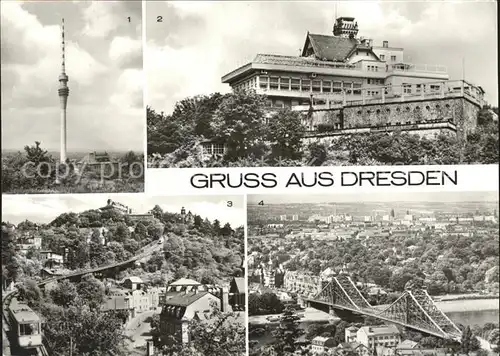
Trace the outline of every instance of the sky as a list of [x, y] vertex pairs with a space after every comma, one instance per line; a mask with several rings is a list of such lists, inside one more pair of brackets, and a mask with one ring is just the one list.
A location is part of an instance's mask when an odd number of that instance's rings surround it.
[[1, 9], [2, 141], [2, 149], [22, 150], [25, 145], [32, 145], [39, 140], [42, 148], [58, 152], [60, 145], [60, 111], [58, 92], [58, 77], [61, 71], [61, 19], [65, 18], [66, 60], [66, 72], [69, 77], [68, 85], [70, 90], [67, 108], [67, 137], [68, 151], [88, 152], [94, 150], [123, 151], [144, 151], [145, 112], [143, 102], [144, 77], [142, 55], [142, 4], [138, 2], [86, 2], [66, 1], [50, 2], [46, 1], [36, 2], [1, 1]]
[[[92, 209], [97, 209], [106, 205], [107, 200], [111, 199], [130, 207], [133, 213], [145, 213], [158, 204], [165, 211], [176, 213], [180, 213], [182, 207], [191, 212], [212, 221], [216, 219], [223, 224], [229, 222], [233, 228], [245, 225], [244, 196], [221, 195], [217, 196], [173, 196], [166, 197], [162, 196], [154, 197], [141, 194], [86, 194], [78, 195], [61, 195], [57, 196], [47, 195], [2, 195], [2, 221], [17, 224], [27, 219], [33, 222], [42, 223], [49, 223], [58, 216], [63, 213], [73, 212], [77, 213]], [[228, 201], [232, 201], [232, 206], [228, 207]]]
[[[369, 1], [339, 1], [335, 11], [335, 2], [320, 1], [216, 2], [184, 1], [166, 2], [153, 1], [146, 3], [146, 45], [144, 57], [147, 81], [145, 102], [158, 112], [171, 113], [176, 102], [188, 96], [230, 91], [229, 85], [221, 83], [221, 76], [251, 61], [257, 53], [297, 55], [304, 44], [306, 32], [331, 35], [336, 11], [339, 16], [351, 16], [356, 18], [360, 31], [357, 35], [373, 39], [375, 45], [381, 45], [383, 40], [389, 41], [389, 46], [405, 48], [405, 61], [421, 64], [438, 64], [447, 66], [450, 79], [462, 79], [462, 64], [465, 63], [465, 78], [474, 84], [480, 85], [485, 89], [487, 102], [498, 107], [497, 13], [497, 5], [495, 1], [446, 2], [442, 1], [411, 2]], [[160, 15], [162, 22], [157, 22]]]
[[327, 195], [323, 194], [319, 195], [312, 194], [304, 195], [248, 195], [247, 200], [249, 205], [255, 205], [262, 201], [266, 204], [314, 203], [338, 203], [389, 202], [438, 202], [451, 203], [455, 202], [459, 203], [464, 202], [481, 202], [498, 203], [499, 191], [490, 192], [411, 192], [407, 193], [403, 192], [397, 192], [397, 194], [379, 193], [347, 194], [335, 194]]

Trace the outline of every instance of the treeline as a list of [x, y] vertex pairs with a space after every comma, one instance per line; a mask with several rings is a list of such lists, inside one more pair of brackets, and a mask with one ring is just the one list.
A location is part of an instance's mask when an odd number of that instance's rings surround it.
[[[120, 157], [115, 158], [117, 162], [124, 167], [120, 172], [120, 179], [107, 180], [107, 176], [101, 177], [99, 173], [93, 171], [87, 167], [68, 162], [66, 166], [62, 165], [56, 166], [57, 160], [40, 146], [40, 142], [35, 142], [34, 146], [24, 146], [24, 152], [2, 154], [2, 174], [1, 181], [3, 193], [59, 193], [63, 192], [74, 193], [97, 192], [101, 191], [110, 192], [143, 192], [144, 178], [144, 155], [130, 151]], [[107, 168], [103, 168], [108, 175]]]
[[283, 311], [285, 307], [281, 300], [273, 293], [268, 292], [263, 294], [253, 293], [249, 294], [248, 301], [248, 307], [249, 315], [279, 314]]
[[[298, 270], [317, 274], [329, 267], [338, 272], [346, 267], [354, 280], [364, 284], [374, 283], [389, 291], [402, 292], [409, 283], [425, 285], [430, 294], [463, 293], [474, 291], [487, 291], [491, 293], [499, 293], [499, 246], [498, 227], [491, 226], [471, 236], [461, 236], [452, 232], [450, 236], [441, 235], [433, 230], [424, 231], [419, 237], [373, 237], [361, 240], [349, 239], [342, 241], [315, 241], [307, 238], [299, 241], [279, 240], [287, 251], [308, 251], [307, 254], [296, 254], [284, 263], [286, 269], [291, 271]], [[248, 253], [255, 251], [261, 253], [258, 261], [282, 260], [282, 256], [269, 249], [262, 240], [254, 239]], [[393, 295], [373, 297], [380, 298], [379, 305], [394, 298]]]
[[[177, 103], [172, 114], [157, 113], [153, 108], [147, 107], [148, 163], [149, 167], [232, 167], [274, 166], [367, 165], [468, 164], [476, 163], [481, 164], [498, 163], [499, 149], [498, 136], [498, 123], [494, 122], [489, 107], [482, 109], [477, 116], [478, 127], [461, 142], [453, 136], [442, 134], [429, 138], [403, 132], [364, 134], [340, 137], [327, 142], [306, 144], [302, 142], [306, 132], [304, 124], [308, 114], [282, 109], [270, 113], [265, 103], [265, 97], [254, 93], [241, 91], [222, 95], [218, 93], [187, 98]], [[226, 154], [215, 154], [210, 160], [202, 160], [200, 156], [200, 144], [206, 140], [226, 146]]]
[[133, 270], [123, 271], [119, 277], [138, 274], [152, 285], [164, 285], [168, 282], [181, 277], [191, 277], [203, 283], [215, 283], [233, 276], [241, 276], [244, 250], [244, 227], [233, 229], [230, 224], [221, 225], [218, 220], [211, 222], [195, 214], [193, 224], [183, 224], [180, 214], [165, 212], [157, 205], [152, 209], [154, 218], [133, 222], [127, 215], [111, 210], [100, 211], [91, 209], [78, 214], [72, 213], [64, 213], [57, 217], [49, 224], [37, 225], [29, 221], [21, 222], [15, 230], [3, 222], [2, 231], [2, 278], [5, 285], [22, 277], [38, 278], [43, 267], [39, 250], [30, 249], [25, 256], [17, 252], [17, 244], [27, 235], [31, 237], [40, 237], [42, 241], [42, 248], [64, 256], [66, 267], [70, 269], [87, 269], [127, 260], [136, 255], [141, 248], [161, 238], [165, 239], [162, 246], [147, 262]]

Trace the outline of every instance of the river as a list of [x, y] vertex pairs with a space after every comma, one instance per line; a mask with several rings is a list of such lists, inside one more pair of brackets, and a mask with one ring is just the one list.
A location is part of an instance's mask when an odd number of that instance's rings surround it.
[[[476, 324], [481, 326], [487, 323], [499, 323], [499, 299], [476, 299], [474, 300], [457, 300], [436, 302], [436, 305], [455, 323], [472, 326]], [[305, 320], [300, 323], [300, 327], [305, 330], [310, 324], [317, 323], [328, 323], [328, 313], [314, 313], [314, 320]], [[272, 323], [269, 327], [268, 331], [261, 336], [256, 337], [252, 335], [251, 339], [257, 341], [261, 344], [266, 344], [273, 341], [270, 331], [276, 327], [277, 323]], [[260, 317], [249, 316], [249, 323], [255, 322], [260, 324], [265, 317], [259, 316]]]

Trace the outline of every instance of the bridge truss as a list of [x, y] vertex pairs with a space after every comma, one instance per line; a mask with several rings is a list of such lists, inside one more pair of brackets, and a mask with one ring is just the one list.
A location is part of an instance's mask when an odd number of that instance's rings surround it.
[[341, 275], [334, 278], [322, 288], [321, 292], [308, 301], [315, 303], [327, 304], [332, 307], [350, 311], [354, 313], [372, 317], [388, 322], [393, 323], [438, 337], [460, 341], [462, 333], [458, 327], [439, 309], [426, 291], [419, 289], [406, 290], [398, 299], [386, 308], [382, 310], [376, 309], [370, 305], [350, 278], [346, 275]]

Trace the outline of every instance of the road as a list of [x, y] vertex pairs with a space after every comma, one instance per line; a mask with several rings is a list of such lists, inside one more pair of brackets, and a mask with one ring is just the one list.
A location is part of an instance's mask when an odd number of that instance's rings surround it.
[[[297, 314], [304, 314], [300, 321], [302, 322], [307, 321], [327, 321], [331, 319], [333, 320], [333, 317], [326, 313], [322, 311], [312, 308], [307, 308], [302, 311], [298, 311]], [[275, 314], [271, 315], [248, 316], [248, 322], [254, 324], [272, 324], [266, 318], [270, 316], [278, 316], [281, 314]], [[277, 323], [279, 322], [274, 322]]]
[[150, 324], [145, 322], [147, 318], [159, 313], [162, 311], [158, 308], [157, 310], [151, 310], [141, 313], [137, 315], [125, 325], [125, 334], [127, 337], [127, 346], [129, 351], [146, 346], [147, 340], [151, 338], [149, 335], [150, 328]]

